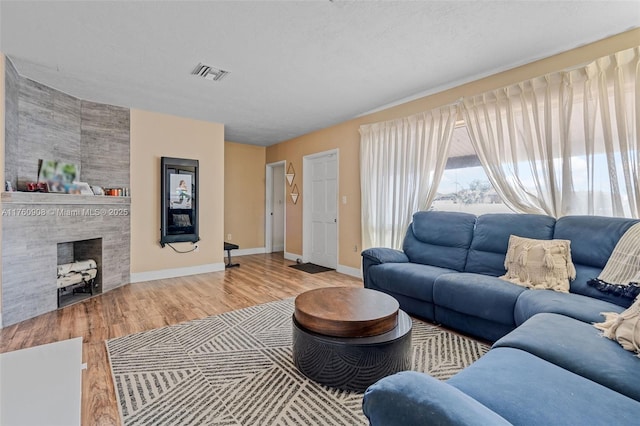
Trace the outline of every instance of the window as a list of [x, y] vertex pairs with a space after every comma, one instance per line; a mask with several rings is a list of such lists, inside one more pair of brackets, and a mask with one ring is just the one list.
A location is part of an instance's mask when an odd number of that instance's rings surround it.
[[466, 126], [462, 124], [454, 129], [448, 161], [443, 175], [439, 185], [436, 197], [429, 210], [436, 211], [451, 211], [472, 213], [478, 215], [488, 213], [514, 213], [502, 201], [488, 179], [472, 146]]
[[[472, 213], [478, 215], [488, 213], [515, 213], [504, 204], [490, 182], [475, 152], [470, 140], [466, 125], [462, 122], [454, 131], [448, 161], [437, 191], [436, 197], [429, 210], [436, 211], [452, 211]], [[599, 134], [595, 144], [597, 152], [592, 155], [592, 164], [588, 164], [584, 154], [584, 149], [579, 142], [573, 145], [574, 155], [569, 158], [571, 165], [571, 182], [572, 192], [564, 196], [571, 197], [564, 214], [592, 214], [604, 216], [615, 216], [611, 202], [612, 185], [620, 192], [621, 209], [626, 217], [632, 217], [629, 207], [629, 196], [625, 182], [623, 154], [615, 151], [608, 159], [603, 147], [603, 137]], [[528, 191], [535, 194], [536, 186], [531, 168], [535, 168], [536, 173], [541, 173], [546, 164], [540, 160], [532, 162], [524, 161], [517, 162], [519, 184]], [[553, 158], [553, 170], [556, 176], [562, 176], [562, 158]], [[633, 150], [629, 150], [625, 155], [631, 158], [637, 158], [638, 154]], [[590, 212], [588, 205], [594, 206]]]

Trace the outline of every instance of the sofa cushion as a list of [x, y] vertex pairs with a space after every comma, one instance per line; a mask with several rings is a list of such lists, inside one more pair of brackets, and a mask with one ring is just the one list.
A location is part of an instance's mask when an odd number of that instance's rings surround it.
[[416, 212], [406, 234], [403, 245], [403, 250], [411, 262], [462, 271], [465, 265], [468, 251], [473, 234], [476, 217], [468, 213], [445, 212], [423, 212]]
[[639, 402], [524, 351], [512, 348], [498, 347], [490, 351], [476, 362], [446, 382], [459, 389], [513, 424], [524, 425], [607, 425], [636, 425], [640, 416], [640, 402]]
[[486, 214], [478, 217], [476, 221], [476, 226], [471, 244], [464, 271], [469, 272], [498, 276], [504, 275], [506, 271], [504, 264], [505, 256], [507, 252], [510, 235], [517, 235], [522, 237], [538, 239], [551, 239], [554, 231], [555, 218], [549, 216], [526, 214]]
[[575, 270], [571, 259], [570, 240], [542, 240], [526, 238], [511, 234], [505, 261], [506, 274], [500, 277], [517, 285], [537, 289], [548, 289], [568, 293], [570, 286], [570, 280], [575, 279]]
[[476, 317], [507, 325], [515, 325], [513, 314], [516, 301], [519, 295], [526, 289], [495, 277], [485, 275], [468, 273], [454, 273], [452, 274], [444, 274], [437, 277], [433, 286], [433, 300], [436, 305], [455, 311]]
[[487, 319], [476, 317], [439, 306], [433, 306], [434, 320], [437, 323], [447, 327], [489, 342], [494, 342], [515, 329], [515, 325], [509, 325], [500, 323]]
[[570, 292], [613, 303], [626, 308], [634, 301], [632, 299], [611, 293], [603, 292], [588, 284], [588, 281], [598, 276], [602, 269], [596, 267], [577, 264], [574, 260], [574, 265], [576, 269], [576, 278], [570, 284]]
[[627, 308], [632, 303], [633, 299], [610, 293], [603, 292], [588, 284], [588, 281], [599, 275], [601, 269], [597, 267], [583, 265], [574, 263], [576, 270], [576, 278], [570, 284], [570, 292], [610, 302]]
[[436, 278], [443, 274], [455, 272], [454, 270], [413, 263], [387, 263], [378, 265], [371, 266], [369, 270], [369, 282], [368, 287], [400, 294], [424, 301], [433, 302], [433, 284]]
[[439, 380], [425, 374], [411, 371], [404, 371], [385, 378], [372, 385], [366, 391], [363, 398], [363, 411], [370, 421], [370, 425], [399, 426], [415, 426], [428, 424], [437, 425], [465, 425], [469, 426], [504, 425], [511, 425], [507, 421], [472, 398], [455, 388]]
[[[553, 238], [571, 240], [571, 249], [572, 257], [577, 273], [576, 279], [571, 283], [571, 292], [612, 302], [624, 307], [628, 307], [632, 301], [626, 298], [602, 292], [587, 284], [589, 280], [597, 277], [605, 266], [617, 243], [624, 233], [639, 220], [631, 219], [595, 216], [565, 216], [556, 221]], [[590, 268], [581, 268], [585, 266]]]
[[430, 321], [435, 321], [434, 303], [424, 301], [387, 290], [378, 289], [372, 287], [368, 287], [385, 293], [395, 298], [400, 305], [400, 309], [412, 316]]
[[530, 318], [539, 313], [554, 313], [561, 314], [588, 323], [599, 322], [603, 320], [602, 312], [621, 312], [625, 309], [618, 305], [598, 299], [584, 296], [577, 294], [563, 293], [547, 290], [528, 290], [519, 295], [515, 305], [514, 313], [514, 317], [516, 325], [520, 325]]
[[533, 354], [565, 369], [596, 382], [636, 400], [640, 402], [640, 359], [633, 354], [620, 348], [616, 342], [603, 338], [594, 326], [559, 314], [543, 313], [534, 316], [494, 344], [492, 348], [509, 347], [520, 349]]

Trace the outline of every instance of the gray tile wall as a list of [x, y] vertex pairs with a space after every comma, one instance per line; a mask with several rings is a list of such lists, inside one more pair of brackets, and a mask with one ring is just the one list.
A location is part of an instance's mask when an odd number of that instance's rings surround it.
[[130, 177], [130, 110], [125, 108], [81, 100], [39, 83], [19, 76], [8, 59], [5, 78], [6, 91], [5, 176], [15, 187], [23, 189], [26, 182], [37, 182], [38, 164], [39, 159], [60, 161], [78, 165], [81, 171], [79, 180], [104, 187], [129, 187]]
[[[5, 180], [10, 182], [14, 190], [17, 184], [19, 151], [18, 144], [18, 106], [20, 78], [10, 60], [6, 57], [5, 68]], [[4, 190], [4, 181], [2, 189]]]
[[57, 243], [57, 264], [59, 265], [73, 262], [75, 257], [74, 256], [74, 245], [71, 241], [67, 243]]
[[[81, 120], [80, 100], [56, 90], [25, 78], [21, 78], [19, 97], [19, 115], [18, 156], [17, 160], [18, 166], [18, 188], [23, 188], [27, 181], [38, 181], [38, 163], [39, 159], [60, 161], [81, 166], [80, 124]], [[5, 141], [5, 145], [12, 145], [15, 141]]]
[[130, 177], [130, 113], [129, 109], [86, 101], [81, 102], [81, 178], [84, 182], [105, 187], [129, 187]]
[[[58, 243], [81, 240], [101, 239], [101, 257], [100, 263], [102, 292], [113, 289], [130, 282], [130, 205], [128, 199], [58, 194], [2, 194], [2, 209], [16, 214], [3, 215], [2, 224], [2, 324], [7, 326], [56, 309], [57, 305], [56, 268], [58, 261]], [[19, 76], [8, 59], [5, 78], [5, 176], [19, 189], [28, 181], [37, 181], [38, 159], [62, 161], [81, 165], [81, 181], [105, 187], [129, 187], [130, 159], [130, 118], [129, 109], [83, 101], [41, 84]], [[96, 215], [86, 214], [64, 215], [65, 211], [83, 212], [83, 208], [101, 211]], [[96, 248], [75, 245], [74, 251], [92, 251]], [[31, 216], [21, 213], [28, 211], [45, 213]]]
[[[101, 258], [96, 252], [95, 247], [88, 243], [85, 247], [75, 245], [74, 252], [75, 258], [96, 256], [101, 276], [101, 288], [103, 292], [116, 288], [130, 281], [130, 210], [129, 204], [93, 204], [85, 206], [67, 203], [68, 198], [81, 196], [58, 194], [33, 194], [48, 197], [42, 202], [3, 202], [2, 206], [5, 211], [14, 212], [42, 211], [41, 215], [4, 215], [2, 222], [2, 307], [3, 325], [7, 326], [56, 309], [57, 305], [56, 269], [58, 262], [58, 243], [101, 238]], [[50, 197], [57, 197], [61, 202], [54, 204], [48, 203]], [[89, 210], [103, 212], [96, 215], [81, 212]], [[95, 197], [108, 203], [112, 197]]]

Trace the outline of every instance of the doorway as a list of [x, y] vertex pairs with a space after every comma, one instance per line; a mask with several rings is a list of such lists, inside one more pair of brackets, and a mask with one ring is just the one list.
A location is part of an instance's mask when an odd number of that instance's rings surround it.
[[337, 223], [338, 217], [338, 149], [305, 156], [303, 160], [303, 195], [303, 249], [305, 261], [334, 269], [337, 269], [338, 257]]
[[268, 253], [285, 251], [285, 216], [286, 212], [285, 207], [285, 167], [286, 161], [266, 164], [266, 180], [265, 237], [265, 252]]

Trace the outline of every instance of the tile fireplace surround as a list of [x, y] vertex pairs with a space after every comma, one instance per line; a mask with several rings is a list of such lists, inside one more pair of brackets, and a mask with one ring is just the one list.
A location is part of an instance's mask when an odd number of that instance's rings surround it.
[[[130, 198], [49, 193], [5, 192], [0, 197], [2, 212], [2, 280], [0, 286], [2, 293], [1, 326], [7, 326], [57, 309], [57, 284], [58, 244], [76, 241], [101, 239], [101, 247], [92, 247], [96, 253], [102, 252], [99, 272], [102, 293], [130, 282]], [[80, 180], [97, 186], [114, 188], [130, 187], [130, 109], [80, 99], [19, 75], [9, 57], [5, 58], [5, 74], [5, 111], [4, 178], [15, 188], [23, 189], [26, 183], [38, 180], [39, 160], [53, 160], [80, 166]], [[61, 244], [65, 264], [74, 256], [86, 256], [82, 244], [77, 246]]]
[[102, 292], [107, 291], [129, 282], [130, 274], [130, 198], [124, 197], [8, 192], [1, 195], [2, 209], [2, 324], [7, 326], [56, 309], [57, 305], [57, 288], [56, 283], [58, 256], [57, 243], [102, 238]]

